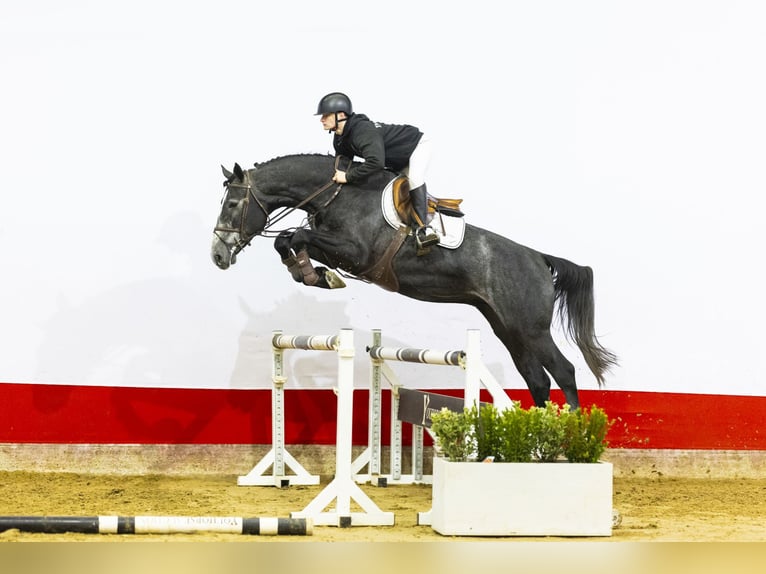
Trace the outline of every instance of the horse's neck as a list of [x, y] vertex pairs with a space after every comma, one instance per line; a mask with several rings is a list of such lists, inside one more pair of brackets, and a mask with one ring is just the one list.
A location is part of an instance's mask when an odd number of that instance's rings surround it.
[[257, 184], [266, 195], [275, 199], [278, 206], [286, 206], [295, 207], [310, 199], [312, 195], [326, 186], [332, 186], [332, 164], [327, 165], [318, 158], [310, 156], [297, 156], [282, 159], [262, 168], [256, 169], [256, 177], [263, 182]]

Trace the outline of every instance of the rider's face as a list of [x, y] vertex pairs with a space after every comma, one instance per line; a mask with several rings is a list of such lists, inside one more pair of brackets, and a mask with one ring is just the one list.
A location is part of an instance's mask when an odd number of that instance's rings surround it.
[[[336, 123], [336, 112], [330, 112], [322, 115], [320, 119], [324, 130], [332, 131], [333, 130], [341, 131], [342, 123]], [[337, 115], [338, 119], [341, 120], [345, 118], [345, 112], [338, 112]]]

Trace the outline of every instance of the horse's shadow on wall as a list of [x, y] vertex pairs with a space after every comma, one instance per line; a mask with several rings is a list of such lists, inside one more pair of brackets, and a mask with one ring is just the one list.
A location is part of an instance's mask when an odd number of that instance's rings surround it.
[[[98, 415], [108, 417], [138, 439], [154, 442], [194, 442], [216, 416], [230, 408], [240, 390], [271, 388], [272, 334], [277, 329], [288, 335], [336, 335], [342, 328], [353, 327], [356, 356], [354, 376], [356, 389], [368, 389], [370, 373], [365, 347], [372, 343], [372, 330], [356, 327], [348, 309], [352, 295], [345, 291], [328, 294], [292, 283], [285, 269], [276, 262], [274, 282], [284, 288], [282, 296], [254, 297], [248, 301], [265, 301], [255, 309], [246, 299], [221, 296], [221, 286], [234, 278], [214, 268], [209, 259], [210, 231], [195, 214], [181, 213], [169, 219], [157, 241], [172, 252], [171, 262], [189, 261], [187, 273], [124, 282], [72, 304], [62, 296], [57, 310], [40, 326], [44, 336], [37, 351], [35, 381], [66, 384], [41, 385], [33, 390], [31, 409], [53, 421], [66, 416], [86, 396], [74, 397], [82, 385], [104, 386], [111, 397], [110, 412]], [[329, 352], [290, 350], [285, 352], [285, 373], [288, 378], [287, 388], [330, 390], [337, 385], [337, 354]], [[166, 392], [168, 387], [197, 388], [202, 380], [208, 388], [237, 390], [231, 394], [211, 393], [211, 401], [201, 402], [191, 393]], [[313, 405], [311, 395], [293, 408], [303, 409], [293, 417], [309, 426], [317, 413], [335, 419], [333, 414], [316, 412], [328, 401]], [[259, 408], [247, 412], [252, 429], [270, 429], [270, 411]], [[384, 346], [424, 346], [427, 342], [398, 340], [394, 331], [383, 332]], [[402, 383], [417, 388], [419, 379], [407, 374], [423, 366], [402, 364], [395, 369], [402, 373]], [[139, 406], [128, 387], [142, 387]], [[253, 404], [245, 399], [234, 408], [242, 410]], [[232, 315], [232, 305], [236, 306], [234, 322], [220, 318]], [[443, 377], [440, 366], [429, 377]], [[230, 341], [238, 347], [234, 351], [221, 341]]]
[[[247, 324], [240, 334], [237, 358], [231, 374], [231, 385], [236, 388], [271, 388], [272, 341], [273, 333], [279, 331], [286, 335], [337, 335], [342, 328], [352, 328], [354, 337], [355, 357], [354, 379], [356, 388], [369, 389], [370, 365], [366, 348], [373, 343], [373, 329], [352, 327], [352, 318], [348, 315], [348, 300], [321, 300], [311, 295], [310, 288], [297, 287], [281, 300], [276, 302], [275, 309], [263, 311], [254, 310], [244, 300], [240, 299], [240, 307], [247, 318]], [[338, 359], [336, 353], [305, 350], [284, 350], [285, 373], [288, 378], [285, 388], [332, 388], [336, 383]], [[428, 341], [403, 341], [385, 330], [382, 334], [383, 346], [428, 348]], [[428, 369], [429, 365], [410, 365], [414, 368]], [[461, 337], [455, 349], [461, 349], [464, 341]]]
[[[348, 312], [348, 300], [320, 300], [307, 288], [297, 286], [276, 303], [274, 310], [259, 311], [252, 308], [244, 300], [240, 300], [240, 308], [247, 318], [247, 323], [240, 333], [238, 354], [231, 375], [231, 386], [240, 389], [270, 389], [273, 358], [272, 338], [275, 331], [280, 331], [285, 335], [334, 335], [344, 328], [351, 328], [352, 320]], [[323, 436], [334, 436], [331, 427], [335, 420], [335, 410], [328, 412], [321, 410], [329, 405], [327, 400], [311, 400], [311, 393], [290, 394], [291, 389], [326, 391], [337, 387], [338, 357], [334, 352], [288, 349], [283, 351], [283, 374], [286, 378], [285, 411], [292, 435], [311, 440], [318, 433]], [[418, 388], [423, 380], [436, 381], [444, 388], [461, 388], [464, 383], [465, 372], [455, 367], [399, 363], [391, 367], [404, 387]], [[354, 362], [354, 387], [358, 390], [370, 390], [371, 366], [366, 348], [373, 343], [372, 329], [353, 327], [355, 357]], [[383, 346], [428, 348], [427, 341], [414, 342], [402, 340], [383, 330], [382, 341]], [[251, 423], [253, 436], [269, 436], [271, 420], [270, 413], [268, 418], [253, 416]], [[366, 411], [360, 393], [356, 393], [355, 408]], [[464, 342], [461, 336], [454, 348], [438, 350], [461, 350]], [[236, 406], [241, 409], [249, 408], [249, 401]], [[316, 425], [325, 425], [329, 428], [317, 430]], [[384, 383], [382, 388], [386, 392], [391, 387]]]
[[[84, 393], [82, 386], [106, 387], [112, 398], [110, 412], [97, 415], [112, 417], [139, 439], [159, 442], [172, 437], [173, 441], [190, 442], [215, 415], [221, 404], [200, 403], [179, 393], [167, 393], [167, 388], [199, 387], [201, 382], [214, 383], [227, 380], [220, 366], [229, 363], [230, 352], [217, 344], [231, 335], [229, 326], [221, 320], [221, 298], [213, 297], [220, 272], [209, 261], [210, 231], [195, 213], [180, 212], [169, 217], [158, 235], [154, 249], [165, 251], [167, 262], [184, 270], [162, 276], [126, 281], [74, 303], [61, 294], [57, 308], [40, 327], [44, 335], [37, 350], [37, 366], [34, 380], [58, 384], [41, 386], [33, 391], [32, 407], [43, 416], [61, 417], [81, 401], [72, 393]], [[142, 387], [141, 400], [151, 405], [135, 405], [129, 387]]]

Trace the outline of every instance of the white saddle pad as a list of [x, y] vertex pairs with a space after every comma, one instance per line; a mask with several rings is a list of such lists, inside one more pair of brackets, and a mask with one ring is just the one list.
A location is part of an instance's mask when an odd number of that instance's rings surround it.
[[[439, 246], [451, 249], [457, 249], [462, 243], [464, 238], [465, 222], [463, 217], [450, 216], [438, 212], [429, 216], [429, 224], [435, 232], [439, 238]], [[384, 217], [390, 226], [396, 229], [404, 225], [395, 208], [393, 200], [393, 183], [396, 178], [385, 187], [382, 196], [382, 210]]]

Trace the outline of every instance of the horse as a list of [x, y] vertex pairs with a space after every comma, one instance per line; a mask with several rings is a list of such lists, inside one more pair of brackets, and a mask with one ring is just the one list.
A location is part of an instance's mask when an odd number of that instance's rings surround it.
[[[274, 247], [296, 282], [321, 288], [337, 288], [345, 286], [338, 274], [372, 283], [419, 301], [467, 304], [478, 309], [506, 348], [538, 407], [550, 401], [551, 375], [573, 411], [580, 407], [574, 367], [555, 344], [551, 332], [552, 319], [557, 315], [568, 339], [575, 343], [601, 388], [610, 369], [618, 364], [616, 355], [600, 344], [594, 331], [593, 269], [533, 249], [466, 222], [462, 244], [454, 250], [436, 246], [419, 256], [415, 238], [405, 225], [395, 229], [386, 222], [381, 210], [382, 191], [398, 174], [383, 170], [360, 184], [336, 184], [332, 180], [339, 158], [320, 154], [297, 154], [277, 157], [245, 171], [236, 163], [232, 172], [223, 167], [225, 193], [213, 236], [211, 258], [218, 268], [227, 269], [256, 236], [274, 236]], [[305, 211], [306, 218], [300, 227], [279, 231], [269, 229], [292, 210]], [[313, 266], [312, 260], [324, 266]]]

